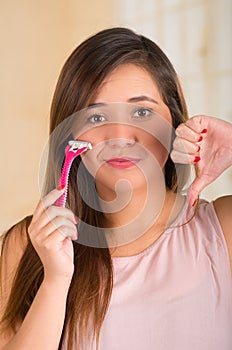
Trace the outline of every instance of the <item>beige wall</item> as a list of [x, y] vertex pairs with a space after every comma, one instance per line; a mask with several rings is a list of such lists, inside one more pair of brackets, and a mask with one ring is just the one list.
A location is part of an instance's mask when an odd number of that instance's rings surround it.
[[50, 104], [56, 81], [61, 67], [67, 57], [82, 39], [103, 28], [113, 25], [113, 9], [111, 1], [103, 0], [94, 1], [86, 0], [46, 0], [34, 1], [28, 0], [6, 1], [0, 0], [0, 31], [1, 35], [0, 76], [0, 89], [1, 93], [0, 104], [1, 135], [0, 142], [1, 171], [0, 192], [1, 196], [0, 215], [0, 232], [5, 229], [24, 216], [31, 213], [39, 198], [38, 177], [39, 163], [43, 148], [47, 138], [48, 122]]
[[[203, 113], [220, 117], [232, 121], [231, 93], [232, 89], [232, 43], [231, 39], [232, 23], [232, 0], [143, 0], [143, 7], [140, 0], [42, 0], [38, 1], [26, 0], [8, 1], [0, 0], [0, 32], [1, 37], [0, 74], [0, 110], [1, 132], [0, 144], [1, 172], [0, 191], [1, 195], [0, 216], [0, 232], [24, 216], [31, 213], [39, 198], [38, 175], [40, 158], [47, 139], [48, 120], [50, 103], [59, 71], [67, 57], [80, 41], [100, 29], [117, 24], [126, 26], [146, 35], [158, 43], [174, 64], [183, 83], [190, 114]], [[213, 184], [206, 189], [203, 194], [208, 200], [214, 198], [221, 194], [231, 193], [232, 183], [232, 169], [230, 169]]]

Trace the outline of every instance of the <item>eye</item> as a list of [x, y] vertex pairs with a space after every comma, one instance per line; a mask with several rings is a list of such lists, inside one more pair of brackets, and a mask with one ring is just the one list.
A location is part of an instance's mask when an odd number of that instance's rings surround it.
[[133, 117], [133, 118], [138, 119], [145, 119], [149, 117], [151, 115], [152, 111], [151, 109], [142, 107], [138, 109], [134, 112]]
[[100, 123], [106, 121], [106, 119], [103, 115], [99, 114], [94, 114], [90, 116], [87, 121], [91, 123]]

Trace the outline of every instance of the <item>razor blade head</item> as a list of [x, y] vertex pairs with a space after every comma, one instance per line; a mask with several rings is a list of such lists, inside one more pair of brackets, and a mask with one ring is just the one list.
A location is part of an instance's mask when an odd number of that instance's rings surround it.
[[86, 147], [88, 149], [92, 149], [92, 146], [90, 142], [80, 141], [72, 140], [68, 142], [71, 147], [72, 151], [77, 151], [79, 149]]

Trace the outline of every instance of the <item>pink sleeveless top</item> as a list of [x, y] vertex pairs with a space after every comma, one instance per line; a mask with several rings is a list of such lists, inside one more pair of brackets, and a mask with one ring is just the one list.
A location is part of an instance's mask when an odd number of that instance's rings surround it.
[[[224, 237], [212, 203], [201, 200], [196, 216], [187, 224], [180, 227], [168, 228], [154, 244], [138, 255], [127, 257], [113, 258], [114, 272], [114, 287], [108, 311], [105, 318], [101, 332], [99, 350], [232, 350], [232, 283], [228, 251]], [[190, 218], [193, 211], [186, 203], [172, 226], [182, 225]]]

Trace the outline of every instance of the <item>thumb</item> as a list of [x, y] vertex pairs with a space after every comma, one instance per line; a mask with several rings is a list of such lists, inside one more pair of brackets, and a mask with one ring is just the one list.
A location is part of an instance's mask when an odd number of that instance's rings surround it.
[[209, 177], [210, 176], [204, 175], [199, 175], [193, 182], [190, 187], [189, 193], [188, 198], [189, 196], [189, 202], [191, 206], [194, 206], [196, 203], [196, 201], [202, 190], [214, 180]]

